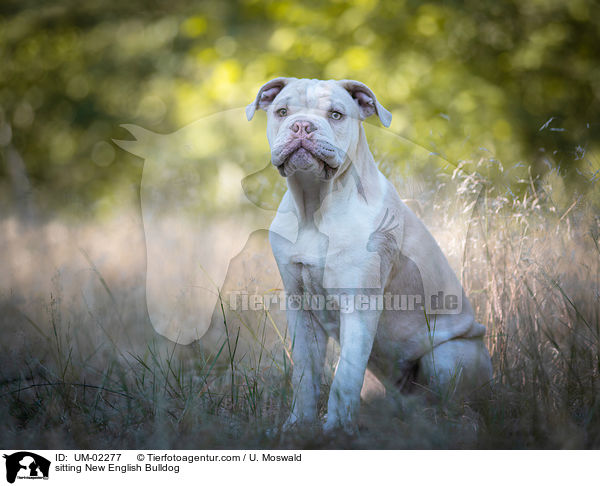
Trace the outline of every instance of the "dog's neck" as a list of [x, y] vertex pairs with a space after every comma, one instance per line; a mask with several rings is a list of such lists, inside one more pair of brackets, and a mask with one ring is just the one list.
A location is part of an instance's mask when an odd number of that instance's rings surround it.
[[[340, 167], [340, 173], [330, 180], [320, 180], [313, 172], [298, 171], [287, 178], [288, 187], [293, 198], [301, 224], [305, 227], [315, 225], [314, 215], [321, 207], [326, 198], [330, 196], [328, 205], [343, 204], [348, 196], [348, 191], [368, 204], [371, 197], [371, 201], [380, 193], [379, 182], [377, 175], [378, 170], [368, 146], [364, 130], [361, 124], [359, 138], [356, 149], [352, 154], [348, 154], [346, 162]], [[342, 192], [341, 187], [349, 189]]]

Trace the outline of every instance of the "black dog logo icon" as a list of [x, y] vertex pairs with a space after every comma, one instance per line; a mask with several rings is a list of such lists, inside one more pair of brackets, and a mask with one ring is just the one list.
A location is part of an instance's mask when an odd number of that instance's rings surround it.
[[8, 482], [12, 484], [21, 470], [30, 471], [26, 474], [29, 479], [37, 478], [42, 479], [48, 479], [49, 471], [51, 462], [43, 457], [37, 454], [25, 451], [21, 451], [10, 455], [2, 455], [6, 460], [6, 477]]

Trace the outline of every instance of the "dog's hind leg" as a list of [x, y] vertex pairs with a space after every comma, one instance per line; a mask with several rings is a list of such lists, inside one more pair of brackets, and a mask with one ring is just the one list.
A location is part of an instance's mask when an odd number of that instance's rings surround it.
[[420, 358], [417, 381], [436, 393], [443, 399], [466, 398], [485, 391], [492, 380], [492, 367], [489, 353], [481, 337], [474, 338], [456, 338], [438, 345], [431, 351]]

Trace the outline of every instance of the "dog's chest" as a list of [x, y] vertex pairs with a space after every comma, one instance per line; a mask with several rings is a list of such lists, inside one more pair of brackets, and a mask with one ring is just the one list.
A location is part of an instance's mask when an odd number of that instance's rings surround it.
[[304, 308], [310, 311], [314, 319], [320, 323], [330, 335], [336, 336], [339, 330], [339, 320], [337, 316], [337, 309], [335, 305], [331, 308], [325, 303], [329, 298], [329, 292], [323, 285], [329, 237], [315, 229], [308, 228], [300, 231], [297, 240], [293, 243], [282, 238], [277, 241], [272, 239], [274, 253], [282, 275], [288, 298], [302, 298]]
[[327, 253], [328, 239], [323, 233], [319, 232], [315, 227], [302, 229], [299, 233], [297, 240], [283, 249], [282, 260], [287, 263], [288, 271], [303, 293], [318, 293], [322, 291], [323, 275]]
[[379, 277], [380, 267], [379, 253], [368, 250], [369, 237], [373, 229], [372, 218], [365, 215], [365, 211], [355, 199], [347, 198], [342, 205], [326, 200], [312, 222], [300, 222], [299, 218], [292, 218], [292, 211], [280, 211], [271, 226], [271, 243], [287, 292], [295, 292], [326, 295], [326, 290], [378, 288], [381, 284]]

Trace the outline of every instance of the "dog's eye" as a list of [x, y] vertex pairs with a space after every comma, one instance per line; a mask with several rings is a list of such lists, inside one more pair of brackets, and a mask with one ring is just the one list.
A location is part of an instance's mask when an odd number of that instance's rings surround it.
[[330, 118], [334, 119], [335, 120], [340, 120], [343, 116], [343, 114], [339, 112], [335, 111], [332, 111], [330, 114]]
[[287, 114], [287, 110], [286, 108], [282, 108], [278, 110], [277, 111], [278, 116], [283, 117], [285, 117]]

